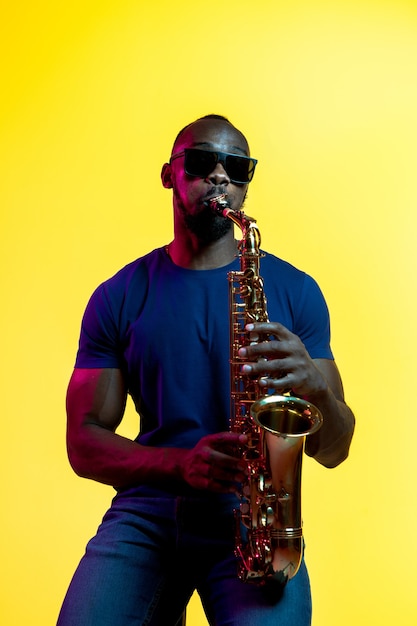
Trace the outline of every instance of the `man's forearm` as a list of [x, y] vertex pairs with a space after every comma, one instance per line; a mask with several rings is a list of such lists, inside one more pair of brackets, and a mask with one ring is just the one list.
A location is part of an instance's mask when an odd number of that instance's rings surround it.
[[68, 438], [68, 456], [72, 467], [79, 476], [117, 487], [123, 487], [135, 484], [146, 483], [155, 483], [168, 480], [175, 481], [183, 480], [179, 464], [186, 451], [175, 448], [158, 448], [144, 446], [95, 424], [87, 424], [82, 428], [82, 432], [78, 434], [76, 442]]
[[314, 458], [323, 465], [330, 468], [335, 467], [347, 458], [355, 425], [355, 419], [353, 413], [343, 400], [337, 400], [330, 388], [328, 386], [327, 390], [316, 399], [311, 398], [311, 400], [323, 414], [323, 424], [319, 431], [306, 439], [306, 453]]

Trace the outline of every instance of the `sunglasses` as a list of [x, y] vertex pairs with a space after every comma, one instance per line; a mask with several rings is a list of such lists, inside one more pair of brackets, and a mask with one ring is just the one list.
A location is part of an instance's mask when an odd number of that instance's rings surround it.
[[257, 160], [249, 157], [215, 151], [209, 151], [192, 148], [187, 148], [182, 151], [171, 156], [170, 162], [177, 158], [184, 156], [184, 167], [186, 174], [196, 177], [206, 178], [215, 168], [217, 163], [221, 163], [232, 182], [238, 184], [245, 184], [250, 182], [253, 177]]

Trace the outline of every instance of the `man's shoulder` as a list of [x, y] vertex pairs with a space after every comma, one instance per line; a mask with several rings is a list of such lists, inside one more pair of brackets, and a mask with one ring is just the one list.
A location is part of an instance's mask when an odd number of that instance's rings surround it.
[[306, 273], [289, 262], [269, 252], [263, 251], [264, 255], [261, 260], [261, 275], [263, 270], [270, 272], [278, 273], [282, 277], [291, 280], [304, 280]]
[[275, 288], [285, 292], [296, 298], [301, 298], [302, 294], [307, 294], [309, 298], [313, 294], [321, 295], [321, 291], [320, 287], [314, 277], [305, 271], [278, 257], [270, 253], [266, 252], [264, 257], [261, 260], [261, 274], [269, 288]]
[[97, 303], [101, 303], [100, 306], [109, 306], [113, 309], [119, 310], [122, 307], [129, 306], [132, 302], [136, 303], [144, 299], [148, 291], [150, 282], [158, 267], [163, 263], [163, 248], [158, 248], [130, 262], [120, 269], [113, 275], [100, 283], [93, 293], [91, 300]]
[[158, 248], [130, 262], [120, 269], [113, 275], [104, 281], [102, 285], [111, 289], [128, 284], [132, 281], [137, 279], [142, 280], [151, 273], [153, 269], [160, 261], [163, 250], [162, 248]]

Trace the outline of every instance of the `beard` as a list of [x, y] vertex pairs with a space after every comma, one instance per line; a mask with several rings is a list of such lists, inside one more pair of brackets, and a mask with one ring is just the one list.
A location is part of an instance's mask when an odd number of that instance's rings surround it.
[[205, 204], [205, 201], [215, 196], [225, 193], [225, 190], [219, 187], [211, 190], [207, 197], [202, 199], [201, 208], [197, 213], [193, 214], [188, 213], [175, 189], [174, 194], [176, 197], [176, 202], [178, 207], [181, 211], [186, 229], [198, 239], [201, 244], [206, 245], [217, 241], [225, 236], [232, 228], [233, 224], [231, 220], [215, 213], [209, 206]]
[[233, 224], [230, 220], [222, 216], [214, 214], [214, 212], [209, 208], [208, 208], [195, 215], [184, 215], [184, 222], [188, 230], [194, 235], [195, 235], [202, 244], [210, 244], [224, 237], [231, 229]]

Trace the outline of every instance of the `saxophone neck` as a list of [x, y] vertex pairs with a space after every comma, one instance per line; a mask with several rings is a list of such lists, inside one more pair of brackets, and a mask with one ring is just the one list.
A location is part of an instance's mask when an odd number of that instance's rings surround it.
[[255, 244], [258, 249], [259, 248], [260, 242], [260, 235], [259, 230], [256, 224], [256, 219], [247, 215], [241, 210], [234, 210], [231, 208], [227, 199], [227, 194], [222, 194], [209, 200], [208, 204], [213, 211], [234, 222], [240, 229], [242, 233], [242, 239], [239, 246], [240, 248], [245, 247], [245, 242], [252, 240], [251, 249]]

